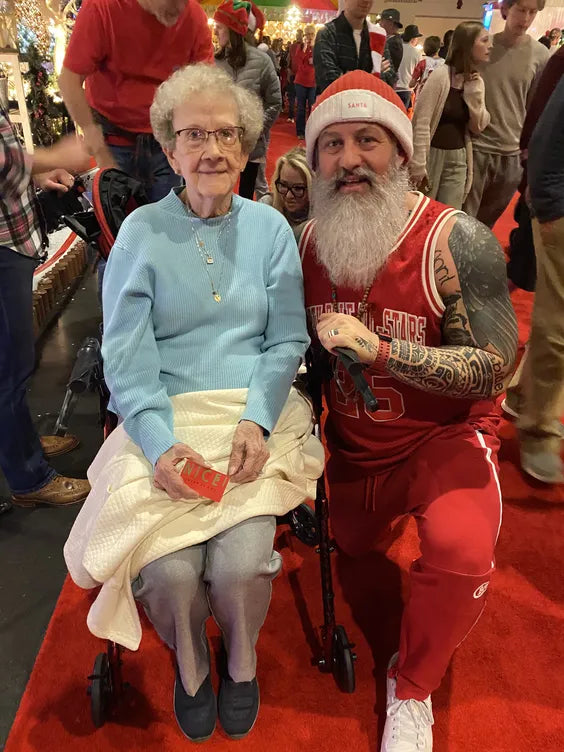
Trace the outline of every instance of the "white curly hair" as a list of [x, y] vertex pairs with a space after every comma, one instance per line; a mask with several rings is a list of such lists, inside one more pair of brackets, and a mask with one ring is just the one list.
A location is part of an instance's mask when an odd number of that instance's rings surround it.
[[223, 71], [209, 64], [200, 63], [186, 66], [176, 71], [164, 82], [157, 89], [150, 111], [151, 126], [155, 137], [161, 146], [169, 151], [174, 149], [176, 139], [173, 126], [173, 113], [176, 108], [202, 94], [219, 98], [231, 97], [237, 105], [239, 116], [239, 125], [243, 128], [242, 149], [245, 154], [250, 154], [254, 148], [263, 129], [264, 113], [262, 104], [258, 96], [237, 84]]

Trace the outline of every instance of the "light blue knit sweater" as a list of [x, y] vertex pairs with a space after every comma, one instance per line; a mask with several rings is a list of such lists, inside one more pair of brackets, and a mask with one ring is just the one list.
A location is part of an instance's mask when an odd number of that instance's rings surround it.
[[[170, 396], [187, 392], [235, 388], [250, 389], [243, 419], [254, 421], [270, 433], [276, 423], [287, 398], [292, 381], [309, 342], [304, 311], [302, 272], [294, 235], [283, 216], [271, 207], [233, 196], [230, 224], [216, 242], [225, 217], [202, 220], [192, 216], [198, 234], [215, 261], [207, 266], [199, 255], [188, 210], [173, 190], [164, 200], [137, 209], [124, 221], [109, 258], [103, 285], [104, 332], [102, 349], [105, 377], [112, 396], [112, 405], [124, 419], [127, 432], [152, 463], [176, 442]], [[222, 297], [221, 303], [215, 302], [206, 268]]]

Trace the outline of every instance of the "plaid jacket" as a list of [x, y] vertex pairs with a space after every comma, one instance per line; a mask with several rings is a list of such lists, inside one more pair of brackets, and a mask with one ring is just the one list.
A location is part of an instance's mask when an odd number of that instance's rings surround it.
[[6, 246], [21, 254], [32, 257], [41, 258], [47, 243], [42, 221], [42, 216], [31, 177], [32, 157], [24, 151], [10, 122], [8, 114], [0, 105], [0, 246]]

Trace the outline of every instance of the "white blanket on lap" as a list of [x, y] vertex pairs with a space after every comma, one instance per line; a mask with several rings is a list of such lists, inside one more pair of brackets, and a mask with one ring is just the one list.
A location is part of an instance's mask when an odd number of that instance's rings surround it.
[[[64, 548], [65, 560], [73, 581], [82, 588], [102, 587], [88, 614], [87, 624], [93, 634], [136, 651], [141, 639], [141, 627], [130, 584], [144, 566], [163, 555], [200, 543], [245, 520], [259, 515], [283, 515], [307, 499], [315, 497], [315, 484], [323, 469], [323, 447], [312, 434], [313, 419], [310, 404], [293, 388], [280, 418], [267, 443], [270, 457], [259, 480], [244, 484], [229, 484], [220, 503], [203, 499], [175, 501], [153, 486], [153, 467], [120, 424], [101, 448], [89, 469], [88, 476], [92, 489], [77, 518]], [[196, 450], [217, 470], [226, 473], [234, 432], [246, 405], [247, 389], [232, 389], [183, 394], [172, 398], [175, 436]]]

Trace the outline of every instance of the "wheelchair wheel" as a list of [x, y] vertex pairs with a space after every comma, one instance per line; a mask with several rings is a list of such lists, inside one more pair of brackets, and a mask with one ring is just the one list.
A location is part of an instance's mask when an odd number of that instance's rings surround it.
[[108, 707], [112, 692], [111, 677], [109, 667], [108, 657], [106, 653], [100, 653], [95, 660], [93, 672], [88, 678], [91, 683], [88, 689], [91, 701], [91, 716], [95, 727], [99, 728], [104, 725], [106, 719], [108, 714]]
[[353, 651], [354, 645], [348, 641], [347, 635], [344, 627], [339, 625], [335, 627], [333, 635], [333, 675], [337, 685], [343, 693], [353, 693], [355, 689], [355, 669], [354, 662], [356, 659], [356, 655]]
[[309, 505], [303, 503], [289, 513], [289, 524], [297, 538], [303, 543], [311, 547], [316, 547], [319, 543], [319, 534], [315, 512]]

